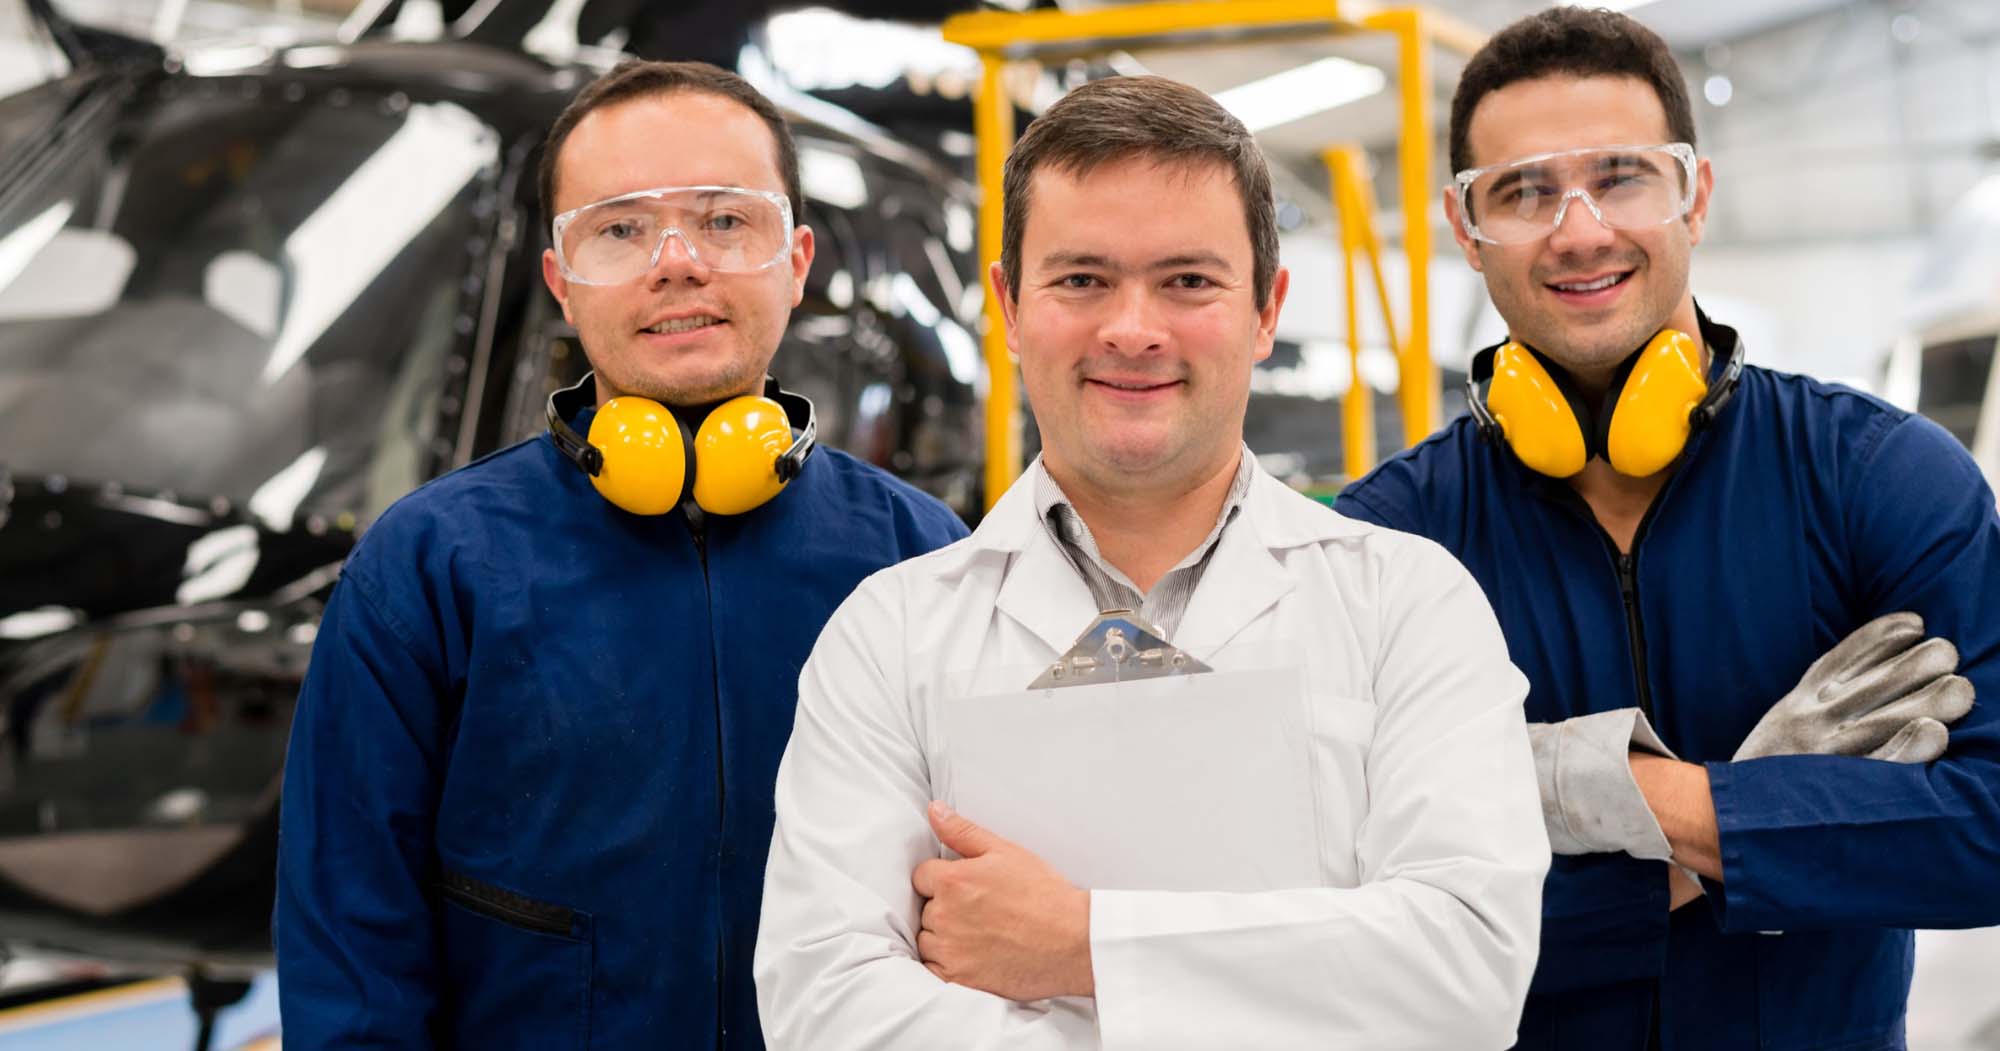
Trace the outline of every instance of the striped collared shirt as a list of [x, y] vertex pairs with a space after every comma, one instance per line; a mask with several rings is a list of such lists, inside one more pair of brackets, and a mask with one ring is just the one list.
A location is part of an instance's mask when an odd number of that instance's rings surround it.
[[1125, 573], [1104, 560], [1090, 530], [1038, 457], [1031, 469], [1038, 516], [1081, 575], [1100, 611], [1129, 608], [1160, 629], [1169, 642], [1180, 621], [1221, 535], [1240, 508], [1255, 474], [1254, 454], [1243, 445], [1236, 474], [1213, 529], [1199, 545], [1171, 569], [1144, 595]]

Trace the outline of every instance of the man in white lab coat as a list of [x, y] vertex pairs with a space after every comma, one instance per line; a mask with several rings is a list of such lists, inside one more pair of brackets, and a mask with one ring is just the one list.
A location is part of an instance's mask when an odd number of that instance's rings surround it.
[[[1007, 162], [1003, 259], [990, 275], [1043, 437], [1043, 453], [967, 540], [871, 576], [832, 617], [802, 675], [796, 728], [782, 765], [755, 970], [762, 1021], [772, 1049], [1504, 1048], [1511, 1044], [1537, 951], [1540, 882], [1550, 861], [1521, 710], [1525, 688], [1478, 586], [1439, 546], [1338, 516], [1263, 473], [1241, 439], [1252, 367], [1269, 353], [1285, 292], [1267, 167], [1245, 127], [1201, 92], [1157, 77], [1101, 80], [1074, 91], [1031, 125]], [[1104, 609], [1129, 608], [1210, 672], [1130, 683], [1029, 690]]]

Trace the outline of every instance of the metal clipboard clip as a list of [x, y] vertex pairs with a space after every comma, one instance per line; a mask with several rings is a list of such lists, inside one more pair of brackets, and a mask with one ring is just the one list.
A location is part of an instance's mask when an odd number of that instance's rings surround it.
[[1211, 672], [1212, 668], [1164, 640], [1159, 628], [1138, 617], [1134, 610], [1117, 609], [1100, 612], [1071, 647], [1029, 685], [1030, 691], [1110, 683]]

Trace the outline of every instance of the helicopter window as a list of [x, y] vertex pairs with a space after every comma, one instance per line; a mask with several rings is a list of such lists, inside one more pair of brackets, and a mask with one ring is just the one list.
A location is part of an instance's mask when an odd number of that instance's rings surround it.
[[[0, 222], [0, 446], [12, 471], [245, 503], [292, 464], [318, 462], [291, 509], [368, 517], [423, 477], [436, 447], [440, 403], [457, 376], [448, 359], [469, 340], [468, 279], [484, 258], [472, 250], [491, 224], [480, 208], [498, 170], [498, 134], [463, 109], [442, 103], [387, 107], [361, 95], [284, 97], [180, 78], [134, 96], [112, 125], [19, 194]], [[76, 202], [25, 250], [19, 267], [6, 266], [5, 247], [61, 202]]]
[[19, 260], [19, 272], [0, 291], [0, 320], [99, 313], [117, 302], [137, 260], [133, 246], [116, 235], [103, 231], [61, 226], [71, 210], [66, 202], [45, 212], [0, 242], [0, 278]]
[[222, 313], [267, 339], [276, 335], [281, 310], [284, 278], [278, 266], [261, 256], [243, 250], [229, 250], [218, 254], [206, 267], [203, 278], [203, 299]]

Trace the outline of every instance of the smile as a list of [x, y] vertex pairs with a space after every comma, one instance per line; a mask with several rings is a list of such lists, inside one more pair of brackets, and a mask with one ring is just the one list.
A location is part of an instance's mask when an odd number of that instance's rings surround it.
[[648, 334], [679, 334], [698, 330], [722, 323], [721, 319], [708, 315], [700, 315], [692, 317], [670, 320], [641, 330]]
[[1547, 286], [1559, 292], [1574, 294], [1585, 294], [1604, 290], [1623, 283], [1632, 275], [1633, 271], [1627, 271], [1609, 275], [1589, 281], [1581, 282], [1552, 283]]
[[1132, 381], [1099, 379], [1091, 378], [1087, 382], [1117, 390], [1134, 392], [1161, 389], [1174, 385], [1180, 381]]

